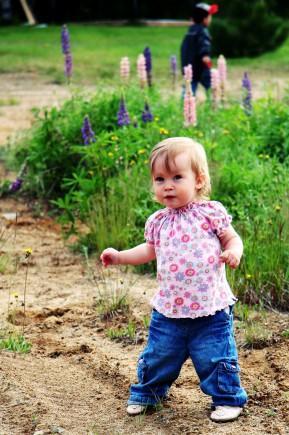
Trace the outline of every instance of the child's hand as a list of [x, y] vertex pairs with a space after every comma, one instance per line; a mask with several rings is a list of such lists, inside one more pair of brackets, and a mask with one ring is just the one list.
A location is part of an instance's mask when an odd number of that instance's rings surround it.
[[221, 255], [220, 256], [220, 260], [225, 263], [229, 265], [230, 267], [234, 269], [237, 268], [240, 263], [240, 257], [232, 250], [228, 249], [228, 250], [223, 251]]
[[104, 250], [101, 255], [100, 258], [104, 267], [106, 267], [110, 265], [114, 265], [119, 264], [119, 251], [113, 248], [108, 248]]

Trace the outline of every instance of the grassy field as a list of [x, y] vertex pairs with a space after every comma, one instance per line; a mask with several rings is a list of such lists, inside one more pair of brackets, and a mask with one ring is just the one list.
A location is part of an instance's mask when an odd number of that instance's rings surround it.
[[[153, 64], [154, 74], [160, 79], [167, 79], [169, 72], [169, 57], [173, 54], [178, 55], [181, 40], [185, 32], [186, 27], [116, 27], [69, 24], [74, 66], [74, 81], [80, 84], [96, 84], [100, 81], [109, 84], [118, 77], [119, 61], [122, 56], [129, 56], [132, 64], [132, 72], [136, 67], [136, 59], [138, 54], [142, 52], [145, 46], [150, 46], [153, 56]], [[63, 71], [63, 58], [60, 43], [60, 26], [50, 26], [46, 28], [28, 27], [21, 26], [17, 27], [0, 27], [0, 54], [1, 60], [0, 73], [33, 72], [50, 78], [52, 82], [60, 83], [64, 82]], [[286, 75], [289, 71], [289, 39], [283, 45], [275, 51], [252, 59], [234, 59], [230, 60], [231, 67], [237, 69], [268, 71], [274, 76]]]

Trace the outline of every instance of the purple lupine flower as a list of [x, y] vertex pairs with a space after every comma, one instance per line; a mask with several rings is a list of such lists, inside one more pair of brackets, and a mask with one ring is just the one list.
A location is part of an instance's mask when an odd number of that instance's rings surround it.
[[16, 180], [11, 183], [9, 187], [9, 191], [12, 192], [16, 192], [21, 189], [23, 181], [23, 179], [17, 177]]
[[147, 75], [148, 84], [151, 88], [152, 84], [152, 59], [151, 52], [149, 47], [145, 47], [143, 54], [144, 54], [145, 59], [145, 63]]
[[152, 122], [154, 118], [152, 112], [151, 114], [150, 108], [148, 102], [145, 102], [144, 111], [142, 113], [142, 119], [144, 123], [151, 122]]
[[69, 82], [72, 75], [72, 58], [71, 53], [67, 53], [66, 55], [65, 53], [65, 75], [66, 77]]
[[242, 81], [243, 95], [242, 104], [244, 111], [247, 115], [251, 115], [252, 113], [252, 91], [251, 82], [250, 80], [247, 72], [245, 72]]
[[63, 25], [61, 31], [61, 39], [62, 51], [64, 55], [70, 53], [70, 37], [68, 29], [66, 25]]
[[121, 97], [119, 106], [119, 110], [117, 114], [117, 125], [121, 127], [126, 126], [130, 124], [130, 118], [125, 105], [124, 97]]
[[84, 143], [84, 145], [88, 145], [91, 143], [96, 141], [95, 136], [95, 134], [91, 127], [91, 125], [88, 114], [84, 118], [83, 123], [83, 127], [82, 125], [81, 131]]

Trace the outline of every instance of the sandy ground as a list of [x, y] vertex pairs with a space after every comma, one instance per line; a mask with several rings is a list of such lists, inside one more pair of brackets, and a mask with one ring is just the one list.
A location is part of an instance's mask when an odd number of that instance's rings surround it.
[[[133, 418], [126, 416], [125, 408], [129, 384], [136, 379], [136, 358], [144, 346], [146, 334], [142, 319], [150, 313], [149, 300], [155, 289], [155, 279], [138, 275], [116, 268], [104, 275], [103, 269], [92, 260], [88, 266], [82, 257], [72, 253], [63, 242], [60, 228], [55, 221], [45, 216], [35, 218], [26, 203], [9, 198], [0, 200], [0, 226], [7, 241], [0, 246], [0, 254], [9, 256], [10, 261], [4, 274], [0, 274], [0, 328], [16, 328], [20, 333], [24, 327], [25, 338], [33, 344], [30, 354], [16, 354], [6, 351], [0, 351], [0, 435], [45, 434], [63, 433], [72, 435], [93, 434], [97, 435], [136, 434], [170, 435], [183, 434], [244, 434], [289, 434], [289, 340], [282, 336], [282, 331], [289, 329], [289, 318], [287, 314], [271, 312], [259, 320], [264, 328], [270, 328], [273, 332], [273, 339], [256, 349], [243, 348], [243, 333], [240, 321], [235, 321], [236, 334], [239, 350], [243, 384], [251, 399], [238, 421], [226, 424], [216, 424], [209, 420], [210, 399], [199, 390], [197, 378], [189, 360], [184, 366], [180, 376], [171, 389], [170, 397], [159, 412], [152, 412], [145, 416]], [[4, 142], [8, 135], [20, 129], [29, 127], [32, 119], [29, 110], [32, 106], [59, 104], [67, 95], [66, 89], [45, 83], [33, 76], [0, 76], [0, 89], [9, 88], [10, 96], [18, 100], [20, 104], [0, 109], [0, 142]], [[128, 292], [131, 310], [129, 314], [118, 312], [112, 319], [102, 320], [95, 309], [95, 301], [98, 295], [102, 276], [105, 289], [121, 289]], [[124, 326], [130, 318], [137, 324], [137, 342], [123, 341], [111, 341], [106, 334], [108, 328]], [[26, 318], [24, 323], [22, 302], [25, 284], [26, 267], [23, 252], [28, 246], [33, 250], [27, 274]], [[5, 170], [1, 165], [0, 176], [9, 177]], [[18, 257], [17, 274], [12, 270]], [[17, 224], [13, 216], [7, 213], [17, 213]], [[9, 310], [11, 322], [6, 322]], [[13, 294], [18, 292], [18, 302]], [[92, 271], [96, 277], [92, 281]]]

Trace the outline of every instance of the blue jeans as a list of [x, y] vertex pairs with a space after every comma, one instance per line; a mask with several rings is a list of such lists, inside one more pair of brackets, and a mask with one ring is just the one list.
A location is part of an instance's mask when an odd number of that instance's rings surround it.
[[225, 405], [243, 407], [247, 400], [247, 395], [240, 383], [237, 351], [233, 331], [233, 319], [232, 306], [228, 314], [225, 310], [217, 311], [214, 315], [193, 319], [188, 318], [180, 319], [168, 318], [153, 309], [152, 313], [147, 346], [139, 357], [137, 372], [139, 384], [131, 384], [128, 404], [154, 405], [166, 398], [169, 388], [178, 377], [182, 366], [188, 357], [191, 358], [200, 381], [200, 388], [206, 394], [212, 396], [212, 406]]
[[204, 69], [199, 80], [194, 81], [194, 77], [191, 85], [193, 94], [195, 95], [197, 90], [198, 84], [201, 83], [207, 92], [210, 89], [211, 85], [211, 75], [210, 70], [211, 69], [207, 68], [205, 69]]

